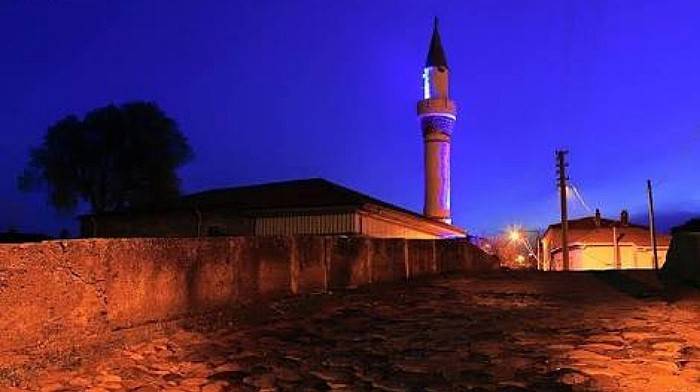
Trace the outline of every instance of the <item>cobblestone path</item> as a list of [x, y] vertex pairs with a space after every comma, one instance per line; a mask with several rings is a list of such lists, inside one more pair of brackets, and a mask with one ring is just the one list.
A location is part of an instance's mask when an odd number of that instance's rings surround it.
[[49, 369], [36, 376], [30, 389], [45, 391], [309, 391], [589, 391], [700, 391], [700, 307], [690, 299], [669, 304], [660, 298], [629, 295], [624, 284], [610, 279], [608, 275], [581, 273], [577, 274], [501, 273], [483, 277], [450, 277], [403, 285], [391, 285], [275, 302], [249, 310], [255, 317], [212, 330], [182, 329], [139, 344], [114, 349], [99, 359], [84, 360], [73, 369]]

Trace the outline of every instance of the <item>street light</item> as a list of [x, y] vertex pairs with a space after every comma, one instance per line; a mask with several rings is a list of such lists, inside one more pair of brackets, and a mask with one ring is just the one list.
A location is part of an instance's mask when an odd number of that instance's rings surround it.
[[[540, 260], [538, 255], [536, 255], [534, 251], [529, 242], [528, 238], [522, 234], [522, 230], [516, 226], [512, 226], [508, 232], [508, 237], [511, 241], [516, 242], [521, 242], [526, 248], [531, 256], [534, 256], [537, 261], [538, 267], [540, 264]], [[520, 255], [517, 258], [520, 263], [521, 257], [524, 261], [524, 256]]]
[[519, 241], [521, 238], [521, 234], [518, 230], [514, 228], [515, 229], [511, 229], [509, 233], [509, 237], [511, 241]]

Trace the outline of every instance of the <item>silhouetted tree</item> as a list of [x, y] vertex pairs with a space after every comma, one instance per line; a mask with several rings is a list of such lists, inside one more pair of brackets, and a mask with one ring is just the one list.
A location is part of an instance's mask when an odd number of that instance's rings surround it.
[[672, 233], [677, 234], [675, 233], [688, 232], [700, 232], [700, 218], [694, 218], [687, 221], [683, 224], [675, 227], [672, 229]]
[[155, 103], [133, 102], [117, 106], [111, 105], [91, 111], [81, 120], [75, 115], [67, 116], [49, 127], [41, 146], [31, 150], [29, 163], [18, 179], [19, 188], [25, 192], [48, 186], [49, 203], [60, 211], [73, 211], [81, 200], [88, 202], [95, 213], [121, 210], [128, 207], [155, 204], [177, 196], [179, 192], [179, 180], [175, 170], [192, 159], [193, 154], [185, 136], [181, 132], [174, 120], [170, 119]]

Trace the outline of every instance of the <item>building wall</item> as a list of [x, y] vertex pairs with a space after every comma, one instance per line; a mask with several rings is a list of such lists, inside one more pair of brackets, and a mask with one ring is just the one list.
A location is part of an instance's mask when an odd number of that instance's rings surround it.
[[418, 230], [409, 226], [370, 215], [358, 215], [360, 221], [361, 233], [368, 236], [380, 238], [398, 238], [421, 239], [431, 239], [440, 238], [437, 235]]
[[348, 213], [332, 214], [304, 215], [273, 216], [271, 217], [255, 217], [255, 235], [304, 235], [308, 234], [317, 235], [324, 235], [355, 234], [359, 233], [359, 226], [356, 218], [356, 214], [349, 212]]
[[538, 264], [541, 269], [545, 271], [554, 270], [552, 263], [552, 258], [550, 250], [550, 244], [546, 237], [541, 239], [541, 262]]
[[429, 232], [418, 228], [427, 223], [418, 219], [400, 220], [391, 218], [387, 215], [379, 215], [375, 213], [357, 212], [350, 212], [341, 214], [305, 215], [293, 215], [281, 217], [255, 217], [255, 235], [361, 235], [378, 238], [436, 239], [444, 237], [440, 232]]
[[[627, 267], [628, 268], [641, 268], [650, 269], [654, 268], [653, 261], [653, 253], [651, 248], [641, 247], [635, 247], [634, 252], [627, 265], [625, 265], [623, 260], [623, 268]], [[660, 269], [665, 263], [668, 251], [668, 247], [663, 247], [657, 246], [657, 255]]]
[[[619, 244], [619, 267], [615, 261], [615, 253], [613, 245], [600, 245], [572, 246], [569, 251], [570, 265], [570, 270], [574, 271], [581, 270], [636, 269], [654, 269], [652, 251], [648, 248], [638, 247], [632, 244]], [[562, 256], [561, 252], [555, 252], [552, 259], [554, 270], [562, 270]], [[658, 247], [657, 252], [659, 263], [659, 267], [662, 267], [666, 259], [667, 247]]]
[[[613, 247], [603, 246], [586, 246], [575, 249], [570, 252], [571, 261], [570, 262], [570, 270], [599, 270], [616, 269]], [[620, 247], [621, 259], [625, 259], [627, 256], [626, 248]]]

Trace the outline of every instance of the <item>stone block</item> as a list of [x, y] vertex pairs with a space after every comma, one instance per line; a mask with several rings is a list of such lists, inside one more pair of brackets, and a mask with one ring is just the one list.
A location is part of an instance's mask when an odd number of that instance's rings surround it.
[[293, 238], [289, 237], [273, 236], [268, 237], [254, 237], [252, 241], [254, 245], [252, 251], [252, 256], [253, 270], [257, 267], [258, 293], [261, 298], [280, 298], [291, 294], [291, 266]]
[[231, 250], [232, 244], [239, 245], [240, 241], [232, 240], [228, 238], [203, 238], [197, 240], [196, 262], [191, 265], [187, 272], [187, 278], [190, 299], [188, 306], [190, 312], [203, 312], [217, 309], [235, 304], [238, 300], [238, 261]]
[[326, 253], [324, 237], [316, 236], [299, 236], [294, 238], [294, 243], [291, 268], [291, 286], [292, 292], [296, 294], [322, 292], [326, 290]]
[[180, 316], [188, 311], [195, 295], [192, 291], [197, 269], [197, 239], [139, 239], [137, 240], [108, 240], [110, 245], [104, 248], [102, 256], [109, 270], [109, 277], [106, 283], [106, 293], [109, 303], [108, 311], [110, 322], [117, 327], [125, 327], [150, 321], [165, 320]]
[[104, 315], [105, 307], [94, 279], [90, 278], [87, 268], [80, 268], [85, 261], [77, 255], [85, 254], [77, 249], [85, 244], [73, 241], [70, 260], [66, 256], [65, 241], [50, 241], [52, 242], [12, 245], [0, 245], [0, 337], [0, 351], [20, 349], [28, 346], [41, 347], [49, 351], [58, 344], [78, 345], [97, 335], [107, 327]]
[[408, 256], [410, 275], [412, 277], [419, 277], [434, 274], [437, 272], [436, 259], [436, 253], [433, 240], [408, 240]]
[[369, 257], [369, 239], [362, 237], [328, 237], [326, 245], [329, 251], [328, 260], [328, 281], [329, 289], [334, 289], [351, 287], [355, 287], [369, 283], [370, 276], [368, 259]]
[[371, 246], [370, 253], [371, 277], [373, 282], [382, 282], [401, 281], [405, 280], [406, 274], [405, 270], [404, 253], [405, 239], [373, 239], [369, 242]]

